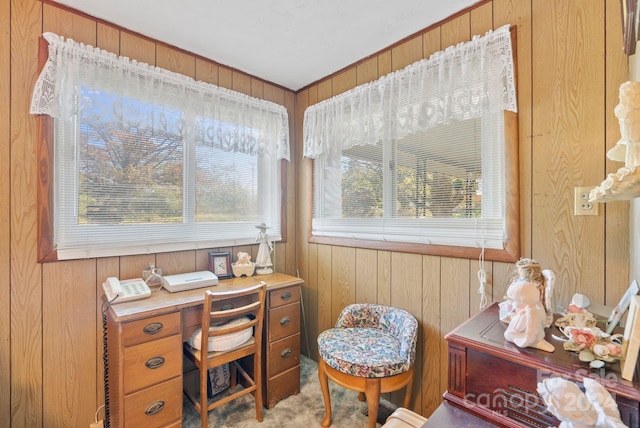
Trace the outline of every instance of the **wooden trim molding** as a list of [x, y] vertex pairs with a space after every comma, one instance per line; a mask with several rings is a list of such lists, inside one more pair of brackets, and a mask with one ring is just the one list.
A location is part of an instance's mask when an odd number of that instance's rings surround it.
[[[38, 228], [37, 257], [39, 262], [57, 261], [57, 253], [54, 247], [53, 231], [53, 190], [52, 186], [53, 170], [53, 143], [54, 139], [53, 134], [53, 119], [47, 115], [38, 115], [37, 122], [37, 129], [38, 147], [37, 151], [38, 175], [37, 197], [38, 215]], [[42, 36], [39, 40], [39, 52], [38, 56], [39, 70], [42, 70], [48, 58], [48, 43]]]

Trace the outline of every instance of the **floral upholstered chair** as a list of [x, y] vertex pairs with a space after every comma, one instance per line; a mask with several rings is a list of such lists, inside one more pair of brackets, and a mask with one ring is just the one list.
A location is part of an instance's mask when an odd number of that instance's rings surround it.
[[375, 428], [379, 404], [380, 394], [397, 390], [406, 387], [403, 406], [409, 407], [411, 399], [418, 323], [414, 317], [406, 311], [392, 307], [372, 304], [353, 304], [344, 308], [337, 321], [335, 327], [322, 332], [318, 337], [319, 358], [318, 373], [325, 403], [326, 413], [321, 425], [328, 428], [331, 424], [331, 406], [328, 385], [328, 378], [345, 388], [361, 392], [358, 398], [362, 401], [366, 398], [368, 407], [369, 428]]

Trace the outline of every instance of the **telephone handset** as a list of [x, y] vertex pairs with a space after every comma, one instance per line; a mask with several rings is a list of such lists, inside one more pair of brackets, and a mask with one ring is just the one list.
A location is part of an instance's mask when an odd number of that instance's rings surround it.
[[151, 295], [151, 291], [147, 284], [140, 278], [130, 279], [121, 281], [114, 277], [110, 277], [102, 284], [107, 300], [112, 304], [121, 303], [134, 300], [146, 298]]

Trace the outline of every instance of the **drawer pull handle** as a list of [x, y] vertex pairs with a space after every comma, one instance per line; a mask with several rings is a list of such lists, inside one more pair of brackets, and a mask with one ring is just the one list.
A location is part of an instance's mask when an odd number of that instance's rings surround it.
[[291, 318], [287, 316], [287, 317], [282, 318], [280, 321], [280, 325], [284, 327], [285, 327], [290, 324], [291, 320]]
[[286, 291], [288, 292], [283, 292], [281, 295], [281, 299], [283, 300], [287, 300], [291, 298], [292, 296], [291, 292], [290, 292]]
[[165, 359], [162, 357], [151, 357], [145, 364], [145, 366], [150, 369], [155, 369], [159, 368], [165, 363]]
[[224, 305], [220, 309], [224, 311], [234, 309], [234, 304], [229, 303]]
[[292, 353], [292, 352], [291, 348], [286, 348], [286, 349], [282, 351], [280, 355], [281, 355], [282, 358], [288, 358]]
[[158, 413], [164, 408], [165, 402], [163, 401], [158, 401], [154, 403], [153, 403], [145, 410], [145, 414], [149, 416], [150, 416], [154, 415]]
[[163, 329], [163, 324], [160, 322], [154, 322], [147, 325], [143, 328], [143, 332], [146, 334], [151, 335], [158, 333]]

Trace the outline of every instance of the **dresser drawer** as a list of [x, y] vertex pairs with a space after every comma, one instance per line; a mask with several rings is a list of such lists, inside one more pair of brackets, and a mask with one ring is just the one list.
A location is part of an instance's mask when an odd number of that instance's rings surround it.
[[300, 366], [298, 365], [268, 380], [265, 390], [264, 402], [267, 408], [271, 408], [281, 400], [287, 398], [288, 396], [298, 394], [300, 391]]
[[271, 342], [291, 335], [300, 332], [300, 306], [298, 302], [295, 303], [270, 309], [268, 317], [269, 323], [267, 327], [268, 331], [268, 341]]
[[174, 312], [168, 314], [151, 317], [129, 322], [123, 324], [122, 330], [123, 346], [129, 346], [134, 345], [180, 333], [180, 312]]
[[300, 333], [294, 335], [278, 341], [267, 344], [269, 348], [268, 376], [271, 377], [299, 364], [300, 360]]
[[182, 377], [177, 377], [171, 380], [126, 396], [124, 400], [124, 422], [125, 428], [141, 428], [164, 427], [177, 421], [181, 423], [183, 402], [182, 391]]
[[165, 338], [125, 348], [124, 353], [123, 367], [124, 389], [125, 394], [139, 390], [179, 375], [182, 373], [182, 346], [181, 335], [176, 334]]
[[269, 292], [268, 303], [268, 308], [273, 308], [291, 303], [300, 301], [300, 287], [297, 285], [289, 287], [274, 290]]

